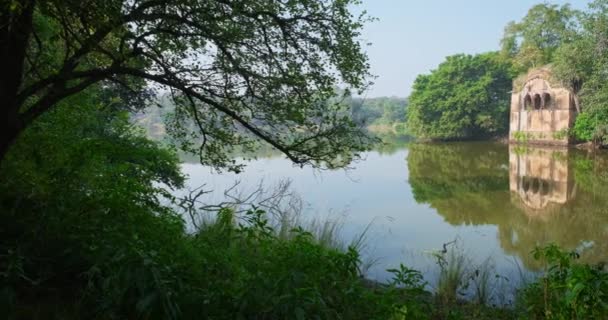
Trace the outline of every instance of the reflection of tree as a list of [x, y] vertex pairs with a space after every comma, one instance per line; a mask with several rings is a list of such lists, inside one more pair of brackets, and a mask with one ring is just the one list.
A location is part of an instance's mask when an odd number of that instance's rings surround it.
[[[555, 157], [551, 151], [545, 155], [563, 162], [570, 172], [567, 178], [569, 184], [576, 184], [575, 194], [572, 189], [565, 190], [570, 193], [564, 203], [552, 202], [533, 215], [522, 204], [519, 193], [509, 191], [509, 168], [514, 169], [509, 163], [508, 147], [503, 145], [478, 143], [465, 144], [413, 145], [409, 148], [408, 163], [410, 181], [416, 201], [429, 204], [450, 223], [455, 225], [466, 224], [475, 225], [490, 224], [498, 226], [498, 236], [502, 247], [507, 253], [519, 256], [527, 268], [537, 269], [540, 265], [532, 259], [530, 252], [535, 246], [552, 242], [568, 249], [573, 249], [579, 246], [582, 241], [592, 241], [595, 245], [582, 255], [582, 260], [588, 262], [604, 261], [608, 256], [608, 159], [605, 155], [596, 155], [592, 157], [573, 151], [563, 157]], [[537, 153], [535, 157], [542, 157], [537, 161], [548, 161], [542, 153]], [[522, 152], [535, 152], [529, 149]], [[550, 180], [548, 176], [541, 180]]]
[[[229, 155], [234, 159], [238, 159], [237, 161], [245, 160], [266, 159], [270, 159], [279, 158], [285, 156], [280, 151], [271, 146], [267, 144], [258, 144], [255, 150], [245, 151], [238, 147]], [[190, 153], [181, 152], [179, 155], [182, 162], [196, 164], [200, 163], [200, 159], [198, 155]]]
[[[411, 137], [407, 136], [391, 134], [376, 135], [380, 142], [374, 145], [372, 150], [382, 155], [391, 155], [406, 148], [406, 145], [411, 141]], [[279, 158], [284, 156], [280, 151], [267, 144], [260, 144], [255, 150], [248, 152], [243, 152], [238, 148], [230, 155], [235, 158], [252, 159], [268, 159]], [[200, 163], [199, 155], [195, 155], [186, 153], [181, 153], [180, 158], [182, 162], [191, 163]]]
[[505, 161], [508, 157], [506, 149], [502, 146], [494, 144], [478, 143], [451, 143], [447, 144], [414, 144], [409, 148], [408, 163], [410, 178], [413, 187], [414, 195], [417, 201], [435, 204], [439, 201], [448, 200], [464, 193], [502, 191], [508, 190], [508, 169], [505, 165]]
[[383, 134], [379, 134], [375, 135], [382, 141], [374, 146], [374, 151], [376, 151], [380, 154], [385, 155], [392, 155], [397, 152], [404, 149], [406, 145], [410, 142], [412, 138], [408, 136], [392, 134], [390, 133]]

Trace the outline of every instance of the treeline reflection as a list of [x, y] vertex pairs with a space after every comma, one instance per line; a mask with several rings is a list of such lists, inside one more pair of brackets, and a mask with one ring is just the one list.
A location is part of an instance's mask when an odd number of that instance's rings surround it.
[[583, 246], [587, 248], [580, 257], [583, 261], [591, 263], [604, 262], [608, 257], [608, 158], [605, 153], [588, 153], [577, 150], [505, 146], [500, 144], [478, 143], [451, 143], [447, 144], [410, 144], [408, 158], [409, 178], [416, 202], [429, 204], [449, 223], [455, 225], [497, 225], [500, 244], [506, 253], [519, 256], [528, 269], [536, 269], [541, 266], [529, 255], [535, 246], [552, 242], [570, 250]]

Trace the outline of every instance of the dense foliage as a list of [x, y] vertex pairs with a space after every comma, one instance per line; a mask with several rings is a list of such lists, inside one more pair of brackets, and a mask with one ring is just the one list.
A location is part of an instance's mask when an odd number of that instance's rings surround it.
[[512, 75], [509, 62], [501, 59], [498, 53], [487, 53], [473, 56], [469, 55], [457, 55], [449, 57], [428, 75], [419, 75], [414, 83], [413, 90], [409, 100], [407, 125], [408, 131], [417, 137], [424, 139], [446, 140], [451, 139], [477, 139], [491, 137], [506, 133], [508, 129], [508, 115]]
[[602, 0], [596, 0], [589, 5], [589, 9], [579, 15], [580, 28], [571, 42], [563, 43], [557, 52], [553, 61], [554, 67], [558, 76], [571, 90], [579, 95], [582, 112], [576, 120], [573, 134], [579, 139], [586, 141], [593, 141], [599, 144], [608, 144], [608, 87], [606, 83], [606, 70], [608, 66], [608, 48], [606, 44], [608, 40], [608, 1]]
[[363, 26], [369, 19], [365, 13], [355, 15], [351, 11], [357, 0], [309, 0], [287, 1], [261, 0], [220, 1], [194, 0], [118, 0], [62, 1], [11, 0], [0, 3], [0, 68], [4, 71], [0, 76], [0, 159], [19, 135], [41, 115], [56, 107], [59, 102], [94, 85], [117, 86], [124, 92], [135, 93], [130, 101], [142, 101], [158, 90], [168, 92], [177, 109], [169, 128], [181, 148], [199, 154], [201, 163], [219, 168], [239, 169], [229, 154], [234, 148], [253, 149], [258, 141], [272, 145], [295, 163], [329, 167], [346, 165], [358, 152], [366, 149], [371, 139], [346, 116], [343, 104], [329, 103], [337, 85], [345, 87], [345, 93], [364, 90], [368, 85], [368, 62], [358, 38]]
[[605, 302], [608, 298], [608, 275], [603, 264], [597, 265], [580, 264], [576, 261], [579, 255], [576, 251], [566, 252], [553, 244], [542, 248], [536, 248], [533, 253], [535, 258], [542, 261], [546, 266], [546, 272], [540, 279], [526, 288], [522, 298], [526, 304], [531, 319], [604, 319], [608, 313], [608, 306]]
[[392, 125], [405, 122], [406, 118], [407, 99], [394, 97], [381, 97], [377, 98], [352, 98], [345, 100], [345, 103], [349, 105], [353, 119], [357, 123], [364, 126], [375, 125]]
[[[173, 250], [168, 247], [163, 248], [160, 244], [175, 245], [182, 229], [180, 219], [160, 203], [159, 195], [164, 193], [157, 183], [172, 187], [179, 187], [183, 180], [177, 165], [177, 157], [171, 152], [162, 149], [132, 128], [126, 112], [98, 105], [99, 93], [90, 92], [76, 96], [45, 115], [25, 131], [2, 163], [0, 174], [0, 221], [0, 263], [2, 306], [8, 315], [15, 314], [22, 318], [47, 318], [58, 313], [81, 312], [70, 308], [83, 307], [82, 311], [98, 312], [106, 308], [119, 308], [118, 304], [111, 306], [110, 297], [126, 305], [137, 302], [132, 299], [151, 285], [154, 271], [144, 263], [151, 251], [165, 257]], [[124, 279], [130, 275], [140, 277], [139, 282]], [[89, 301], [78, 307], [74, 302], [81, 300]], [[91, 309], [91, 304], [98, 304], [98, 310]]]
[[576, 22], [575, 17], [577, 12], [571, 9], [568, 4], [561, 6], [553, 4], [544, 3], [536, 5], [529, 9], [527, 15], [519, 22], [510, 22], [505, 28], [504, 36], [501, 41], [501, 53], [512, 59], [514, 65], [520, 73], [525, 73], [531, 68], [543, 66], [553, 61], [557, 51], [562, 45], [571, 41], [575, 35]]

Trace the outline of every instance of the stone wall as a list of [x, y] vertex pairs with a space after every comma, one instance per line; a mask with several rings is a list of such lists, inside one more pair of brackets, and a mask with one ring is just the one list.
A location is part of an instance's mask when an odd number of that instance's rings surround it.
[[512, 93], [511, 101], [509, 141], [514, 142], [523, 142], [537, 144], [568, 145], [571, 141], [567, 133], [572, 127], [577, 114], [573, 94], [568, 90], [562, 87], [551, 85], [550, 80], [551, 75], [547, 69], [531, 70], [523, 84], [513, 87], [521, 89]]

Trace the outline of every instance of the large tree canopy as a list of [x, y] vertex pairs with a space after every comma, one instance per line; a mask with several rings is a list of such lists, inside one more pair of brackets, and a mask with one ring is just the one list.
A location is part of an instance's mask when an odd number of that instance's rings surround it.
[[504, 36], [501, 41], [502, 53], [512, 58], [515, 66], [518, 67], [520, 72], [526, 72], [529, 68], [542, 66], [552, 61], [555, 51], [564, 43], [570, 42], [576, 34], [577, 24], [576, 16], [578, 12], [570, 8], [568, 4], [560, 6], [553, 4], [542, 3], [534, 6], [530, 8], [526, 16], [519, 22], [510, 22], [505, 28]]
[[[369, 140], [351, 121], [339, 103], [328, 103], [338, 84], [358, 91], [366, 88], [369, 66], [358, 39], [360, 29], [367, 20], [366, 15], [354, 16], [349, 10], [359, 0], [238, 0], [234, 1], [216, 0], [9, 0], [0, 5], [0, 99], [4, 103], [0, 110], [0, 157], [4, 155], [17, 136], [39, 116], [51, 109], [60, 101], [93, 85], [118, 86], [125, 92], [141, 98], [152, 89], [170, 93], [177, 106], [171, 131], [185, 149], [200, 152], [202, 164], [236, 169], [226, 152], [235, 147], [250, 148], [257, 139], [267, 142], [298, 164], [339, 165], [351, 160], [354, 153], [363, 149]], [[193, 140], [201, 143], [193, 146]]]
[[555, 73], [562, 82], [580, 97], [583, 113], [578, 116], [573, 132], [578, 139], [585, 140], [591, 140], [601, 144], [608, 144], [608, 88], [606, 84], [608, 65], [608, 0], [597, 0], [590, 3], [589, 8], [578, 17], [581, 27], [573, 41], [564, 44], [558, 49], [552, 62]]
[[419, 75], [414, 83], [413, 91], [409, 99], [407, 124], [409, 132], [420, 138], [441, 140], [481, 138], [502, 134], [508, 130], [508, 112], [512, 77], [509, 63], [501, 59], [496, 52], [473, 56], [469, 55], [457, 55], [449, 57], [428, 75]]

